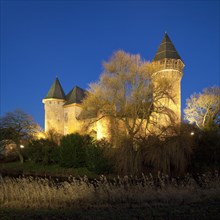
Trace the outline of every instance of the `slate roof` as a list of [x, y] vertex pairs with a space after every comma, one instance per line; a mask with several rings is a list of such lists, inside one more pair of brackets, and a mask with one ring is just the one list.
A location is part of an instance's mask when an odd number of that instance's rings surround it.
[[65, 100], [65, 94], [61, 85], [58, 78], [56, 76], [56, 79], [50, 88], [45, 98], [44, 99], [54, 98], [57, 99], [61, 99]]
[[167, 33], [165, 33], [164, 37], [155, 56], [153, 60], [153, 61], [157, 61], [165, 58], [177, 59], [181, 59], [182, 60], [180, 56], [174, 46]]
[[73, 104], [74, 103], [80, 104], [84, 98], [85, 98], [86, 94], [87, 91], [77, 86], [76, 86], [67, 94], [66, 98], [66, 102], [65, 105]]

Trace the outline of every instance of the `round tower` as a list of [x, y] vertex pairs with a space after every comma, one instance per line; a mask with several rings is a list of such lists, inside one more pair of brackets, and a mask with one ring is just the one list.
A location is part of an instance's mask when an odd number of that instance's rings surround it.
[[170, 121], [171, 118], [158, 114], [156, 117], [157, 122], [163, 126], [167, 126], [170, 122], [177, 124], [181, 123], [181, 81], [183, 74], [184, 63], [178, 53], [169, 37], [166, 32], [165, 35], [153, 60], [152, 64], [154, 72], [153, 77], [154, 87], [159, 88], [162, 83], [168, 82], [167, 86], [170, 86], [170, 90], [172, 93], [172, 97], [168, 98], [161, 98], [159, 104], [163, 108], [168, 110], [170, 109], [172, 113], [172, 117], [172, 121]]
[[64, 134], [64, 114], [63, 105], [64, 105], [66, 101], [65, 98], [65, 94], [59, 81], [57, 77], [56, 79], [49, 90], [46, 96], [42, 101], [44, 103], [45, 117], [45, 132], [49, 131], [50, 130], [54, 130], [59, 133], [62, 134]]

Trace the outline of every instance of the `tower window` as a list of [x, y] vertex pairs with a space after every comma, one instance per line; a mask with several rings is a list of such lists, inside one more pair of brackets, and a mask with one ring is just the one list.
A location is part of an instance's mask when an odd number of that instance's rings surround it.
[[64, 118], [65, 122], [69, 121], [68, 120], [68, 113], [65, 113]]

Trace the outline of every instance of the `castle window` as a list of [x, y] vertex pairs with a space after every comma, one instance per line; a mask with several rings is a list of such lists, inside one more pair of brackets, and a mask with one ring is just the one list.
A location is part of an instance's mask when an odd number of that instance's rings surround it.
[[65, 113], [64, 118], [65, 122], [69, 121], [68, 120], [68, 113]]

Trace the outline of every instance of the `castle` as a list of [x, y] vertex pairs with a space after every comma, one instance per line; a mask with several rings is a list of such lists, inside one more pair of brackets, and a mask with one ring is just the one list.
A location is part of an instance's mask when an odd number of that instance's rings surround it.
[[[43, 100], [45, 112], [45, 132], [53, 129], [59, 133], [64, 135], [76, 132], [81, 132], [83, 125], [83, 121], [79, 120], [79, 116], [82, 110], [81, 105], [82, 101], [86, 94], [85, 90], [76, 86], [66, 95], [57, 77], [48, 92], [46, 96]], [[184, 64], [182, 60], [169, 37], [167, 33], [165, 33], [164, 37], [151, 63], [154, 66], [155, 72], [154, 74], [155, 78], [160, 77], [168, 79], [172, 83], [174, 94], [174, 102], [167, 100], [162, 104], [167, 105], [172, 109], [176, 116], [176, 122], [179, 123], [181, 119], [181, 81], [183, 73]], [[103, 121], [97, 121], [93, 126], [93, 127], [90, 131], [95, 131], [97, 139], [108, 138], [108, 129]]]

